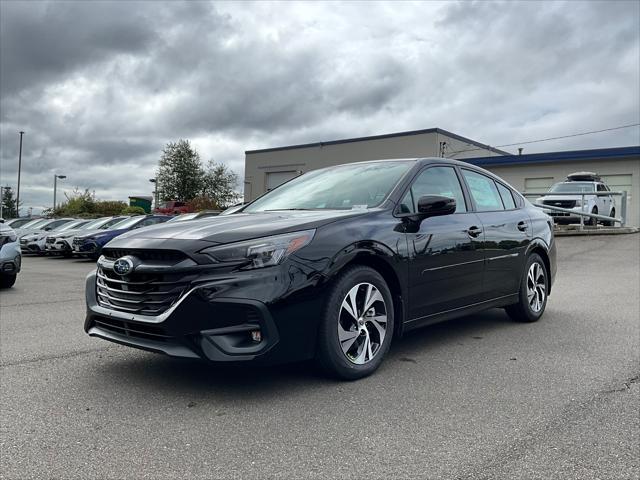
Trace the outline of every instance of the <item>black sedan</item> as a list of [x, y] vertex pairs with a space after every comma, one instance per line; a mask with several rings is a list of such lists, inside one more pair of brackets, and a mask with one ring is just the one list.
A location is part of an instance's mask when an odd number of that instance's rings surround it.
[[373, 373], [381, 363], [393, 339], [405, 335], [413, 328], [500, 306], [516, 321], [533, 322], [543, 315], [556, 270], [552, 221], [506, 183], [485, 170], [458, 161], [430, 158], [407, 160], [386, 160], [347, 164], [306, 173], [265, 194], [232, 215], [162, 225], [122, 234], [104, 247], [95, 272], [86, 279], [87, 314], [84, 328], [89, 335], [134, 347], [180, 357], [200, 358], [216, 362], [245, 361], [272, 363], [313, 358], [325, 370], [341, 378], [354, 379]]

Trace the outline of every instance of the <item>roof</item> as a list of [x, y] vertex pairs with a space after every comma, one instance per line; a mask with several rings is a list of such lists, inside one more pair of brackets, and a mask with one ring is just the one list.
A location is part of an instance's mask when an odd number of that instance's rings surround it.
[[474, 145], [501, 155], [509, 155], [509, 152], [503, 151], [490, 146], [439, 128], [426, 129], [400, 132], [380, 135], [368, 136], [328, 141], [279, 147], [253, 150], [247, 150], [244, 154], [251, 154], [296, 149], [316, 147], [322, 147], [328, 145], [332, 145], [365, 141], [400, 137], [434, 133], [441, 134], [469, 144]]
[[463, 161], [479, 166], [489, 166], [510, 165], [540, 163], [552, 163], [572, 161], [592, 160], [601, 159], [637, 159], [640, 155], [640, 146], [631, 146], [629, 147], [621, 147], [583, 150], [579, 150], [539, 153], [535, 154], [513, 155], [509, 155], [497, 157], [479, 157], [463, 159]]

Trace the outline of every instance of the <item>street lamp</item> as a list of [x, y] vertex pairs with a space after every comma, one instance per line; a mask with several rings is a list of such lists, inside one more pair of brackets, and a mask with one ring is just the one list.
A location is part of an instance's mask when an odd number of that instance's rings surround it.
[[154, 199], [155, 203], [154, 207], [157, 208], [158, 208], [159, 195], [158, 188], [158, 183], [157, 178], [158, 177], [149, 179], [150, 182], [154, 184]]
[[21, 167], [22, 147], [24, 131], [20, 131], [19, 155], [18, 174], [17, 184], [16, 205], [16, 212], [18, 219], [20, 216], [19, 212], [20, 200], [20, 187]]
[[67, 179], [66, 175], [60, 175], [54, 174], [54, 184], [53, 203], [53, 213], [55, 213], [56, 204], [57, 186], [57, 179]]

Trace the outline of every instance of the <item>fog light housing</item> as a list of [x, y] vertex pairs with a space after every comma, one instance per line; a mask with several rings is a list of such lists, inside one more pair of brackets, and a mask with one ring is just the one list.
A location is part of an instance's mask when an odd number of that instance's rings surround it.
[[260, 330], [251, 330], [250, 333], [252, 341], [256, 343], [260, 343], [262, 340], [262, 335]]

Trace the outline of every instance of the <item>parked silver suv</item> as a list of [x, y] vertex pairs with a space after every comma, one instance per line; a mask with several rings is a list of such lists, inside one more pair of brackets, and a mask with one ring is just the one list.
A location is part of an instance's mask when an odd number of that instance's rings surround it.
[[[607, 216], [615, 217], [616, 209], [614, 195], [596, 195], [591, 193], [600, 192], [610, 192], [609, 188], [595, 172], [577, 172], [567, 176], [567, 180], [553, 185], [549, 190], [551, 194], [538, 198], [536, 203], [564, 208], [579, 212], [598, 214]], [[546, 213], [554, 218], [557, 223], [580, 223], [580, 215], [545, 209]], [[596, 219], [585, 217], [585, 224], [596, 225]], [[553, 193], [576, 193], [576, 195], [551, 195]], [[606, 221], [602, 223], [613, 227], [613, 221]]]
[[8, 288], [14, 285], [17, 275], [21, 267], [21, 252], [17, 237], [13, 229], [4, 223], [0, 223], [0, 288]]

